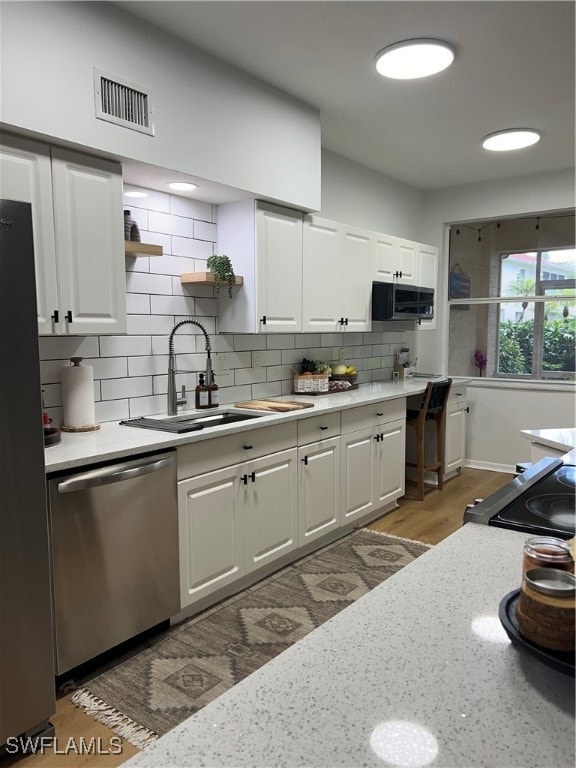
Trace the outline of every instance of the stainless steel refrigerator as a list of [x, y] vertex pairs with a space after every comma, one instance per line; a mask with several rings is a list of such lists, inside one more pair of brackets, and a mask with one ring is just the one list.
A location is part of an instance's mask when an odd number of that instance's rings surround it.
[[47, 507], [45, 478], [41, 386], [40, 382], [32, 217], [30, 204], [0, 199], [0, 570], [0, 752], [12, 752], [19, 736], [53, 735], [49, 719], [55, 711], [55, 689]]

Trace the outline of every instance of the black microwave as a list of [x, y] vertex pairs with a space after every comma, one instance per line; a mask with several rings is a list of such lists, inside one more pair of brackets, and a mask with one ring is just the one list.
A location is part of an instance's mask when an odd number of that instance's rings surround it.
[[394, 283], [372, 282], [372, 320], [383, 320], [430, 319], [434, 317], [434, 289]]

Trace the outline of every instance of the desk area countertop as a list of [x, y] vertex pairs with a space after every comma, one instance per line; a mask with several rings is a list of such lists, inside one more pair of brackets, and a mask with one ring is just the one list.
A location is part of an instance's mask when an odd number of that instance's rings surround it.
[[[314, 403], [314, 407], [288, 413], [276, 413], [270, 414], [258, 411], [261, 418], [212, 428], [206, 431], [178, 434], [159, 431], [152, 431], [121, 425], [117, 422], [105, 422], [97, 431], [62, 434], [62, 443], [45, 448], [45, 467], [47, 473], [93, 464], [102, 461], [127, 458], [135, 455], [182, 445], [234, 433], [266, 427], [283, 422], [297, 420], [333, 411], [344, 410], [373, 402], [403, 398], [424, 392], [427, 384], [427, 378], [414, 378], [396, 382], [378, 382], [361, 385], [354, 391], [315, 396], [287, 396], [273, 399], [306, 401]], [[239, 410], [230, 405], [223, 404], [221, 410]]]
[[124, 764], [131, 767], [239, 766], [243, 768], [273, 766], [369, 766], [396, 765], [447, 767], [502, 766], [509, 768], [568, 768], [574, 765], [574, 680], [511, 644], [497, 617], [500, 599], [520, 585], [523, 542], [527, 534], [469, 523], [261, 668]]

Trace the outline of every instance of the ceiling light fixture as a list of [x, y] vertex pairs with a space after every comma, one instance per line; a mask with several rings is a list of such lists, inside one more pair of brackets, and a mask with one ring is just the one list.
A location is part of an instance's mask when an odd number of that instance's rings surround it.
[[532, 129], [507, 129], [490, 134], [485, 137], [482, 142], [482, 147], [488, 150], [499, 152], [506, 151], [510, 151], [527, 147], [537, 143], [541, 138], [539, 133]]
[[454, 50], [449, 44], [439, 40], [429, 39], [414, 39], [396, 43], [385, 48], [378, 53], [376, 59], [376, 68], [379, 74], [386, 77], [396, 79], [415, 79], [429, 76], [448, 68], [454, 59]]
[[199, 188], [197, 184], [190, 183], [184, 182], [173, 182], [168, 184], [168, 187], [174, 190], [183, 191], [190, 191], [195, 190]]
[[133, 190], [135, 191], [130, 191], [124, 192], [124, 197], [131, 198], [145, 198], [149, 196], [150, 195], [146, 192], [140, 191]]

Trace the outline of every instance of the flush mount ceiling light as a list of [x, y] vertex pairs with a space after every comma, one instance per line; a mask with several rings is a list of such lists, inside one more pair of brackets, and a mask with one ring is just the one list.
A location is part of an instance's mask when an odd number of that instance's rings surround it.
[[192, 183], [182, 182], [173, 182], [168, 184], [168, 187], [174, 190], [183, 191], [190, 191], [198, 189], [198, 185]]
[[536, 143], [541, 139], [540, 135], [537, 131], [530, 129], [507, 129], [490, 134], [485, 137], [482, 142], [483, 149], [499, 152], [508, 151], [524, 148], [532, 145]]
[[450, 45], [440, 40], [428, 39], [414, 39], [396, 43], [385, 48], [376, 55], [376, 70], [383, 76], [395, 79], [415, 79], [429, 76], [448, 68], [454, 59], [454, 50]]
[[134, 191], [130, 191], [124, 192], [124, 197], [131, 198], [145, 198], [149, 196], [147, 192], [132, 190]]

